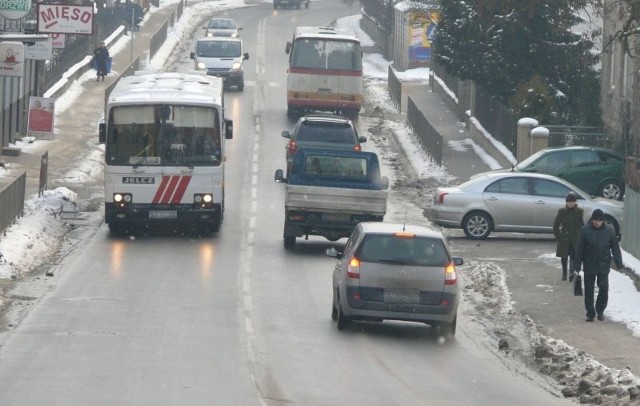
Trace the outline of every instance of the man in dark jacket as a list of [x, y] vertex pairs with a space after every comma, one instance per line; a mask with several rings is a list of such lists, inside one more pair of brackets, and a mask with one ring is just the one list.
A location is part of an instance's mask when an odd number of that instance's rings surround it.
[[105, 77], [107, 73], [107, 62], [110, 56], [107, 48], [106, 47], [104, 42], [100, 42], [100, 45], [96, 48], [95, 48], [93, 52], [94, 56], [94, 60], [97, 73], [97, 80], [98, 82], [101, 78], [103, 82]]
[[573, 270], [575, 266], [575, 249], [577, 245], [580, 228], [583, 224], [583, 209], [577, 206], [576, 197], [575, 193], [569, 193], [566, 198], [566, 203], [565, 207], [559, 209], [554, 221], [553, 229], [557, 244], [556, 256], [561, 258], [562, 272], [561, 280], [567, 280], [568, 259], [570, 259], [569, 268], [571, 272], [569, 280], [573, 279], [574, 274]]
[[[584, 297], [586, 312], [586, 322], [592, 322], [597, 313], [598, 320], [604, 320], [603, 314], [608, 302], [608, 284], [612, 254], [617, 269], [621, 269], [623, 265], [621, 251], [615, 231], [612, 226], [605, 223], [602, 210], [595, 209], [588, 223], [581, 227], [576, 252], [576, 272], [580, 272], [580, 266], [583, 265], [584, 273]], [[599, 289], [594, 308], [594, 289], [596, 282]]]

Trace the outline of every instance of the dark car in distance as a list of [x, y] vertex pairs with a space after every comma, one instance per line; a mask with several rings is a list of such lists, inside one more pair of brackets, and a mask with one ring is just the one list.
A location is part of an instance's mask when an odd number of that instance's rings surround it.
[[278, 7], [282, 7], [283, 3], [289, 7], [297, 7], [299, 10], [304, 3], [305, 7], [305, 8], [309, 8], [309, 6], [310, 0], [274, 0], [273, 5], [274, 9], [277, 9]]
[[289, 140], [286, 146], [286, 173], [289, 175], [293, 158], [298, 150], [303, 148], [322, 149], [334, 149], [360, 151], [362, 150], [361, 144], [366, 142], [366, 137], [359, 136], [356, 127], [352, 121], [344, 117], [336, 115], [320, 113], [314, 113], [305, 115], [299, 119], [291, 132], [286, 130], [282, 132], [281, 136]]
[[615, 151], [598, 147], [582, 146], [546, 148], [535, 153], [513, 167], [511, 171], [534, 172], [548, 174], [564, 179], [593, 196], [597, 196], [619, 200], [623, 199], [625, 190], [624, 175], [625, 160], [623, 155]]

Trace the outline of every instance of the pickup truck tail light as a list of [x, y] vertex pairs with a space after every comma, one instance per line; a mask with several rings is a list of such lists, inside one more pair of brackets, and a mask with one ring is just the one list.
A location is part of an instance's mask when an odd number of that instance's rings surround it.
[[362, 151], [362, 148], [360, 144], [356, 144], [353, 149], [354, 151], [358, 151], [358, 152]]
[[455, 267], [453, 263], [449, 263], [445, 268], [445, 285], [453, 285], [457, 284], [457, 277]]
[[347, 276], [350, 278], [355, 279], [359, 279], [360, 277], [360, 262], [358, 258], [354, 257], [350, 260], [347, 270]]

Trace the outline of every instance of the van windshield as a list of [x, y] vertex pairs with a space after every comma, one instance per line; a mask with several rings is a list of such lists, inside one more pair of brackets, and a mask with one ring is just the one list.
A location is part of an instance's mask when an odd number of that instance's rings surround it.
[[199, 41], [196, 46], [196, 53], [198, 57], [236, 58], [241, 56], [242, 47], [240, 41]]

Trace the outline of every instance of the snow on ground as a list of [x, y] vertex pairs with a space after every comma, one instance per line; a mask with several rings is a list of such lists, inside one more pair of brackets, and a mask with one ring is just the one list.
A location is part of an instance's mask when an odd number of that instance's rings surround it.
[[[568, 397], [575, 398], [582, 403], [609, 405], [640, 404], [640, 380], [628, 371], [607, 368], [582, 351], [569, 346], [564, 342], [542, 334], [530, 317], [519, 314], [512, 306], [504, 269], [491, 262], [469, 266], [465, 271], [462, 283], [465, 294], [461, 310], [471, 315], [489, 338], [483, 341], [486, 346], [506, 363], [515, 359], [547, 376]], [[362, 117], [361, 122], [372, 142], [368, 147], [381, 154], [385, 172], [391, 179], [394, 190], [401, 192], [389, 202], [390, 219], [402, 221], [408, 213], [417, 213], [416, 204], [431, 195], [437, 185], [450, 182], [452, 177], [419, 148], [418, 142], [402, 119], [391, 120], [387, 117], [398, 117], [386, 89], [388, 62], [380, 54], [366, 54], [365, 59], [365, 97], [369, 114]], [[62, 186], [38, 196], [30, 196], [25, 205], [24, 215], [0, 237], [0, 279], [18, 279], [28, 274], [53, 255], [61, 240], [72, 228], [60, 215], [60, 211], [77, 203], [75, 193]], [[612, 271], [610, 304], [607, 310], [607, 317], [625, 324], [636, 336], [640, 336], [640, 310], [637, 305], [638, 293], [628, 276]], [[172, 30], [170, 36], [178, 39], [166, 43], [150, 63], [149, 67], [163, 67], [171, 57], [173, 48], [183, 35], [199, 23], [194, 15], [245, 5], [241, 0], [228, 0], [224, 5], [207, 2], [188, 7], [185, 15]], [[82, 171], [70, 170], [66, 179], [79, 183], [87, 176], [100, 176], [102, 169], [98, 155], [83, 164]], [[92, 79], [92, 74], [74, 83], [55, 104], [58, 115], [82, 93], [81, 81]], [[428, 80], [429, 71], [416, 70], [403, 73], [403, 80]], [[339, 25], [355, 27], [363, 39], [365, 34], [357, 27], [359, 15], [337, 21]], [[624, 261], [636, 274], [640, 273], [640, 261], [625, 252]], [[24, 139], [18, 146], [24, 149], [34, 148], [33, 139]], [[553, 252], [540, 256], [539, 261], [558, 261]], [[119, 39], [113, 47], [127, 46], [125, 36], [124, 44]], [[0, 168], [0, 176], [6, 175], [7, 170]], [[416, 222], [425, 219], [416, 217]]]

